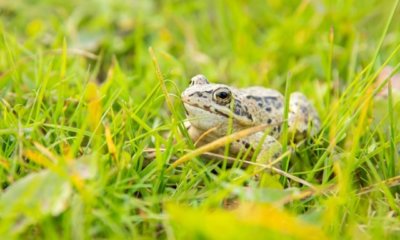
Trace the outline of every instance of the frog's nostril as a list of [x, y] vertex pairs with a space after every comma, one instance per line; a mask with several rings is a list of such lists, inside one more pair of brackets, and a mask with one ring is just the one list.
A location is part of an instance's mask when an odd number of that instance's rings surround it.
[[190, 102], [190, 98], [186, 95], [182, 95], [181, 98], [183, 102]]

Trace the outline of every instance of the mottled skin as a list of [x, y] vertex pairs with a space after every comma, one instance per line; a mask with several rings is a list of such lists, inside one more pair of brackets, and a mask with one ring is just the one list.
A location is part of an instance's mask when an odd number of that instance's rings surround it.
[[[279, 156], [281, 152], [281, 146], [277, 139], [280, 137], [282, 128], [284, 111], [284, 98], [282, 94], [275, 90], [258, 87], [252, 87], [243, 89], [239, 89], [226, 85], [209, 83], [207, 79], [202, 75], [197, 75], [191, 79], [190, 86], [182, 93], [181, 97], [185, 107], [187, 116], [190, 123], [187, 127], [191, 138], [195, 141], [204, 133], [210, 129], [216, 128], [200, 140], [201, 145], [227, 135], [229, 128], [229, 121], [233, 121], [231, 131], [234, 132], [262, 124], [266, 124], [270, 126], [265, 132], [258, 132], [248, 136], [235, 142], [230, 145], [230, 152], [235, 155], [241, 151], [249, 150], [251, 155], [260, 145], [260, 151], [257, 157], [258, 161], [266, 162]], [[304, 95], [298, 92], [296, 92], [290, 95], [288, 122], [289, 132], [293, 134], [297, 141], [318, 132], [320, 127], [320, 121], [316, 111]]]

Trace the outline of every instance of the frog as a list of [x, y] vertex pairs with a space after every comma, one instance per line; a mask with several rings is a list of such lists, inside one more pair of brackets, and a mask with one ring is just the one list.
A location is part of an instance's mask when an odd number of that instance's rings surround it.
[[[206, 144], [232, 133], [263, 124], [267, 127], [265, 130], [257, 132], [232, 142], [229, 146], [229, 151], [230, 155], [236, 155], [244, 152], [248, 152], [250, 158], [255, 155], [256, 162], [271, 163], [282, 155], [282, 145], [279, 140], [282, 134], [284, 119], [285, 98], [279, 91], [261, 86], [254, 86], [246, 88], [238, 88], [225, 84], [211, 83], [204, 75], [200, 74], [191, 78], [190, 84], [181, 94], [181, 98], [185, 110], [187, 122], [186, 127], [188, 134], [192, 141], [197, 142], [199, 146]], [[321, 126], [321, 122], [318, 114], [311, 101], [307, 99], [305, 95], [300, 92], [294, 92], [290, 94], [288, 106], [287, 124], [289, 133], [293, 140], [300, 141], [308, 137], [315, 136], [319, 131]]]

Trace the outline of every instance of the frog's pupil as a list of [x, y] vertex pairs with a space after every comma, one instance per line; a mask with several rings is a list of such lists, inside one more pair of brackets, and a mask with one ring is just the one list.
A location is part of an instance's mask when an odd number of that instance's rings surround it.
[[222, 99], [224, 99], [228, 97], [228, 93], [224, 92], [220, 92], [219, 94], [218, 92], [218, 97]]

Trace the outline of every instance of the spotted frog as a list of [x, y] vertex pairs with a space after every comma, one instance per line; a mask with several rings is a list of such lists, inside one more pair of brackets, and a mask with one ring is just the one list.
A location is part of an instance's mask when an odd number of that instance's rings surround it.
[[[256, 86], [248, 88], [240, 89], [227, 85], [210, 83], [204, 75], [196, 75], [191, 79], [190, 86], [184, 90], [181, 96], [186, 112], [188, 123], [187, 127], [189, 135], [193, 141], [199, 141], [200, 145], [205, 144], [217, 139], [225, 136], [230, 133], [263, 124], [268, 125], [265, 131], [258, 132], [233, 142], [230, 145], [230, 154], [236, 154], [248, 150], [251, 156], [258, 151], [257, 161], [268, 162], [278, 157], [281, 153], [281, 145], [278, 140], [281, 136], [284, 119], [284, 98], [282, 94], [275, 90]], [[301, 92], [295, 92], [290, 95], [288, 118], [288, 131], [294, 139], [300, 140], [317, 133], [320, 128], [320, 120], [316, 111], [309, 100]]]

